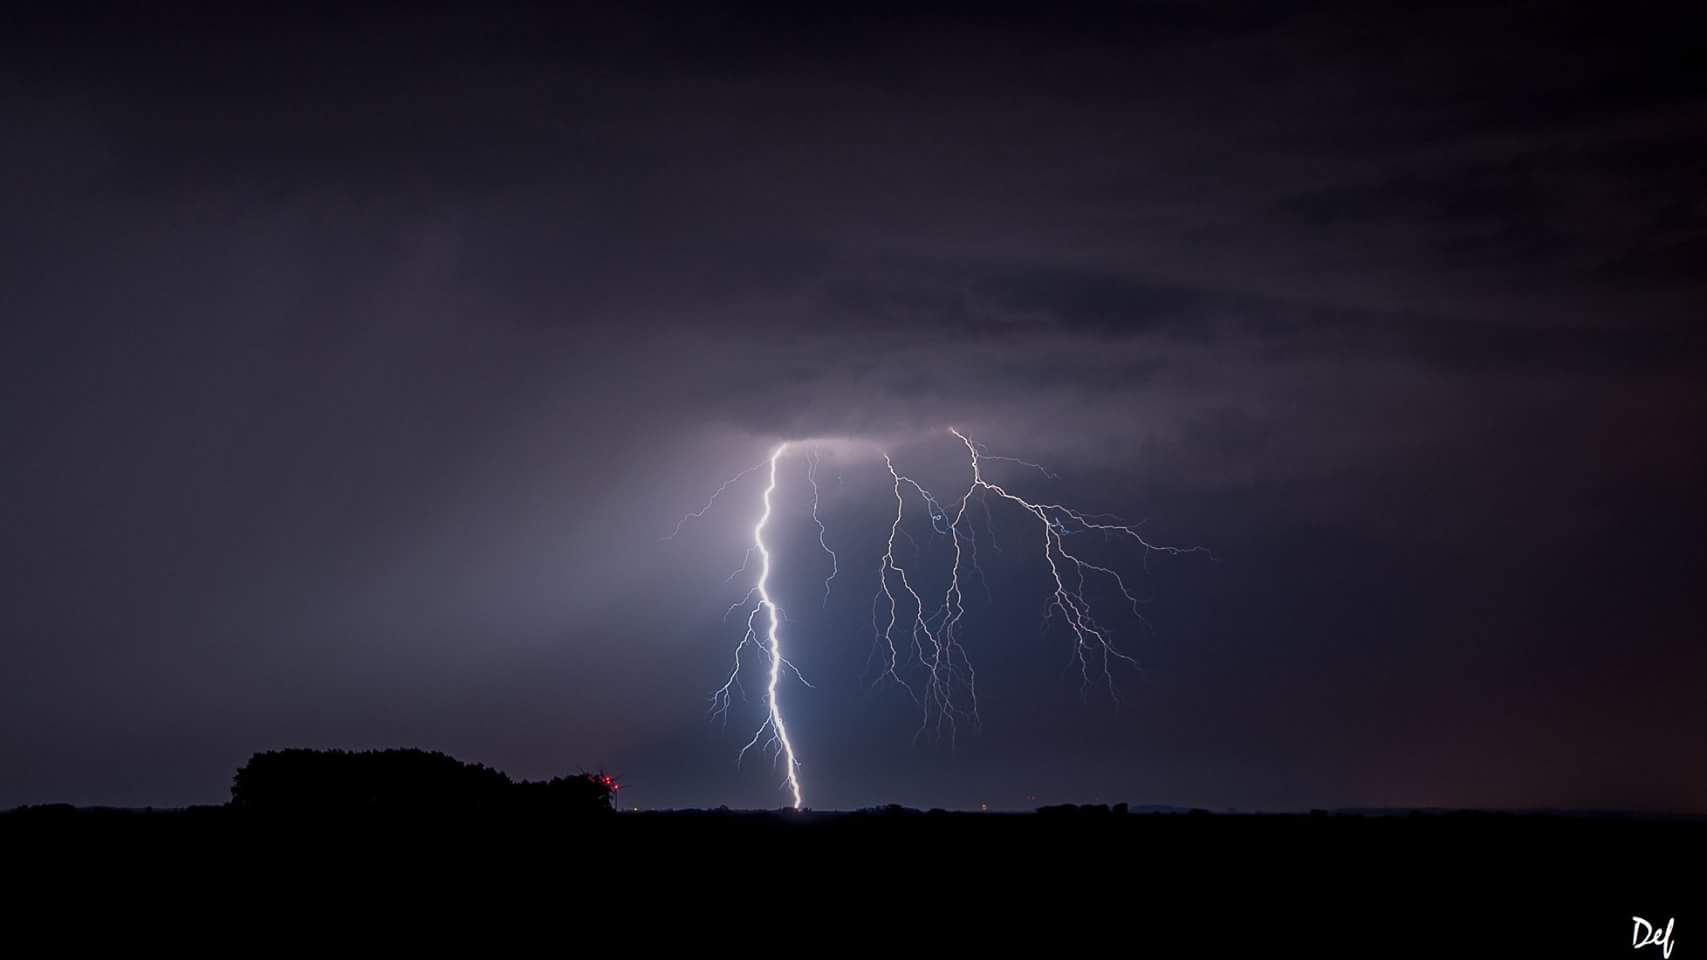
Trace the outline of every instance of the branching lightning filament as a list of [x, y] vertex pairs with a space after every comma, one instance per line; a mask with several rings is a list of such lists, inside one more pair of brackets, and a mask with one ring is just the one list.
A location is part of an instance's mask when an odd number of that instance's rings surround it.
[[[983, 463], [996, 460], [1029, 468], [1051, 481], [1059, 478], [1039, 463], [992, 454], [957, 428], [948, 430], [966, 450], [971, 475], [963, 492], [944, 501], [900, 469], [887, 453], [882, 456], [895, 506], [877, 572], [878, 587], [872, 603], [873, 659], [879, 662], [878, 681], [890, 680], [908, 693], [923, 715], [914, 739], [927, 733], [954, 741], [963, 724], [975, 729], [981, 724], [975, 669], [964, 642], [967, 572], [975, 576], [985, 597], [994, 598], [978, 555], [980, 525], [988, 548], [997, 551], [994, 504], [1010, 503], [1035, 523], [1033, 536], [1048, 570], [1044, 631], [1059, 622], [1073, 641], [1068, 665], [1078, 667], [1083, 695], [1100, 681], [1116, 704], [1113, 662], [1137, 663], [1114, 643], [1110, 631], [1094, 616], [1086, 585], [1097, 578], [1111, 585], [1141, 620], [1140, 601], [1118, 570], [1088, 560], [1068, 539], [1086, 533], [1137, 544], [1145, 555], [1205, 552], [1203, 548], [1156, 545], [1145, 538], [1137, 525], [1106, 514], [1084, 513], [1058, 503], [1028, 500], [985, 476]], [[771, 594], [772, 549], [766, 538], [778, 483], [778, 464], [792, 444], [784, 441], [767, 458], [726, 481], [699, 510], [684, 517], [667, 540], [677, 536], [688, 521], [703, 517], [726, 491], [748, 475], [766, 468], [758, 515], [742, 565], [729, 580], [759, 561], [754, 584], [724, 614], [745, 608], [748, 620], [728, 677], [711, 697], [711, 713], [727, 722], [734, 692], [744, 693], [740, 681], [745, 650], [755, 647], [765, 663], [765, 717], [737, 756], [737, 762], [755, 747], [768, 751], [786, 770], [783, 782], [797, 810], [803, 803], [800, 766], [784, 715], [781, 691], [786, 672], [811, 687], [783, 651], [782, 628], [787, 616]], [[924, 554], [906, 528], [909, 502], [922, 504], [932, 532], [947, 539], [952, 552], [940, 601], [926, 599], [916, 565]], [[841, 567], [820, 514], [819, 452], [808, 449], [806, 473], [818, 546], [830, 557], [830, 572], [823, 582], [825, 606]], [[896, 549], [904, 539], [911, 552]]]

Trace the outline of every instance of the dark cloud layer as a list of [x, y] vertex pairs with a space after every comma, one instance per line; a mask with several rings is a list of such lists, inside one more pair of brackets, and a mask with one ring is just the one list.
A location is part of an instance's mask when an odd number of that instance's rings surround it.
[[[263, 17], [216, 7], [19, 20], [4, 34], [0, 308], [5, 316], [0, 803], [216, 801], [244, 755], [279, 744], [425, 744], [535, 775], [598, 762], [622, 768], [647, 804], [776, 804], [769, 772], [731, 763], [743, 738], [702, 716], [735, 637], [720, 621], [754, 490], [662, 545], [674, 520], [783, 437], [877, 437], [947, 485], [958, 474], [950, 422], [1010, 454], [1050, 460], [1061, 500], [1147, 518], [1159, 539], [1210, 545], [1219, 559], [1152, 562], [1119, 713], [1056, 680], [1067, 649], [1031, 626], [1036, 572], [1015, 556], [978, 623], [987, 728], [953, 749], [912, 742], [911, 704], [868, 688], [869, 608], [886, 489], [879, 465], [845, 454], [825, 514], [850, 570], [827, 608], [797, 610], [801, 664], [820, 686], [793, 699], [814, 803], [1026, 804], [1032, 795], [1236, 806], [1441, 803], [1702, 808], [1707, 788], [1685, 762], [1707, 725], [1695, 686], [1706, 670], [1687, 573], [1701, 517], [1706, 199], [1699, 179], [1707, 106], [1695, 23], [1654, 8], [1591, 14], [1524, 4], [1376, 12], [1364, 5], [1145, 4], [1046, 15], [997, 9], [786, 14], [364, 8]], [[798, 500], [787, 501], [783, 581], [809, 599], [821, 574]]]

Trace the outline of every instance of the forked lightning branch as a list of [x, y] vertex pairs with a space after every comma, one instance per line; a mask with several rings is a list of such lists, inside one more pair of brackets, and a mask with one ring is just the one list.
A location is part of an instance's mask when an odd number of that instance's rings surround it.
[[[986, 476], [985, 463], [998, 460], [1023, 466], [1052, 481], [1057, 477], [1038, 463], [992, 454], [959, 430], [948, 428], [967, 454], [970, 476], [967, 486], [945, 501], [901, 470], [887, 453], [882, 454], [895, 502], [878, 568], [878, 589], [873, 599], [874, 656], [880, 663], [879, 681], [891, 681], [905, 691], [922, 711], [919, 732], [955, 737], [962, 725], [978, 726], [977, 671], [964, 643], [967, 571], [985, 580], [978, 556], [980, 521], [986, 532], [985, 547], [994, 546], [995, 508], [1003, 505], [1025, 519], [1020, 541], [1040, 554], [1046, 570], [1045, 628], [1061, 623], [1072, 640], [1072, 659], [1086, 691], [1100, 683], [1117, 702], [1112, 668], [1117, 661], [1134, 662], [1093, 612], [1087, 585], [1099, 580], [1108, 584], [1139, 618], [1139, 600], [1119, 571], [1086, 558], [1068, 539], [1085, 533], [1128, 543], [1145, 557], [1154, 552], [1176, 555], [1204, 549], [1153, 544], [1132, 524], [1111, 515], [1086, 513], [1052, 501], [1027, 499]], [[675, 538], [689, 521], [703, 517], [727, 491], [757, 472], [765, 477], [741, 571], [755, 571], [751, 588], [725, 613], [745, 612], [745, 631], [735, 649], [731, 672], [711, 697], [711, 712], [726, 721], [748, 657], [756, 657], [765, 672], [764, 717], [737, 756], [737, 762], [755, 748], [769, 752], [786, 770], [782, 784], [796, 809], [802, 807], [801, 763], [791, 738], [782, 703], [783, 682], [789, 675], [811, 688], [789, 657], [786, 615], [771, 591], [772, 551], [768, 538], [780, 466], [797, 444], [778, 444], [767, 459], [726, 480], [700, 509], [685, 516], [666, 540]], [[933, 533], [948, 540], [953, 555], [947, 569], [947, 586], [940, 594], [923, 592], [921, 572], [903, 563], [896, 543], [911, 536], [904, 527], [910, 505], [922, 505]], [[805, 446], [802, 451], [818, 544], [831, 559], [831, 572], [824, 582], [824, 602], [841, 567], [819, 514], [818, 453]]]

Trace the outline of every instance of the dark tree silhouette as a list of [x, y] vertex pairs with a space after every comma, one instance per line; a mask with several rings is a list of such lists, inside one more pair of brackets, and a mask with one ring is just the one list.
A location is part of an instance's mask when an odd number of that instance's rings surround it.
[[607, 776], [586, 773], [542, 782], [514, 782], [503, 772], [478, 764], [465, 763], [442, 753], [408, 749], [354, 752], [291, 749], [255, 754], [233, 777], [230, 806], [242, 810], [323, 814], [346, 812], [434, 813], [523, 812], [538, 814], [588, 814], [612, 811], [616, 782]]

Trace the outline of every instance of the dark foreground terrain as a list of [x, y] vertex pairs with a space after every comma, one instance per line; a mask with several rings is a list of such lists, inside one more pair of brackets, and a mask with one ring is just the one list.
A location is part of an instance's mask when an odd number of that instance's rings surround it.
[[226, 883], [271, 904], [278, 892], [375, 910], [445, 900], [460, 910], [493, 901], [545, 923], [535, 909], [568, 910], [564, 922], [618, 926], [622, 940], [657, 944], [713, 936], [721, 917], [741, 931], [798, 926], [814, 948], [880, 935], [919, 937], [962, 947], [1091, 948], [1123, 955], [1207, 956], [1281, 954], [1381, 956], [1420, 948], [1442, 956], [1661, 956], [1658, 948], [1632, 948], [1633, 918], [1674, 923], [1674, 960], [1707, 955], [1707, 818], [1473, 813], [1242, 815], [1110, 812], [1105, 808], [1056, 809], [1027, 814], [885, 811], [826, 813], [703, 811], [580, 815], [264, 814], [228, 806], [145, 812], [32, 807], [0, 815], [0, 841], [13, 877], [57, 877], [100, 890], [99, 877], [146, 876], [151, 882]]

